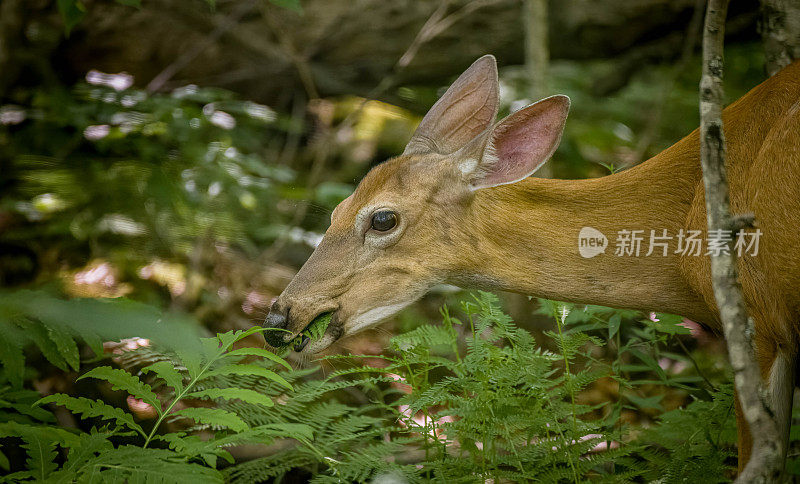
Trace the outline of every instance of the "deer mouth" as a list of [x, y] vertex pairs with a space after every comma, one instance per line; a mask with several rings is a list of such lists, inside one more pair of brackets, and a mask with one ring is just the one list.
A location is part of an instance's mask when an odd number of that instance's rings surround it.
[[288, 343], [292, 348], [296, 352], [318, 353], [329, 346], [341, 336], [341, 325], [338, 320], [338, 311], [326, 311], [319, 314], [307, 325]]

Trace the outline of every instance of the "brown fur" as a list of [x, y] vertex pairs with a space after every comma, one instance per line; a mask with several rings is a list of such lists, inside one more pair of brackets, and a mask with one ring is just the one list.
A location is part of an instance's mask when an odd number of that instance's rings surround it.
[[[366, 314], [384, 317], [420, 297], [434, 284], [442, 282], [506, 290], [559, 300], [674, 313], [699, 321], [718, 333], [722, 331], [711, 286], [709, 259], [704, 256], [677, 256], [673, 239], [669, 256], [645, 256], [649, 231], [666, 229], [673, 236], [681, 229], [705, 230], [706, 223], [699, 155], [699, 134], [696, 130], [671, 147], [634, 168], [602, 178], [583, 180], [558, 180], [527, 178], [517, 183], [470, 191], [458, 166], [473, 154], [463, 151], [447, 154], [417, 150], [379, 165], [366, 176], [353, 195], [336, 208], [331, 225], [319, 247], [279, 299], [279, 306], [291, 307], [290, 329], [298, 333], [317, 313], [335, 309], [339, 335], [359, 330]], [[795, 63], [760, 85], [723, 111], [728, 150], [728, 172], [733, 213], [753, 212], [762, 233], [759, 256], [742, 258], [740, 277], [748, 309], [755, 322], [758, 359], [766, 379], [779, 352], [795, 362], [800, 324], [800, 167], [800, 63]], [[356, 226], [359, 211], [372, 205], [396, 209], [401, 222], [395, 240], [386, 247], [366, 226]], [[577, 234], [584, 225], [596, 228], [610, 239], [607, 253], [587, 260], [578, 254]], [[612, 254], [618, 230], [645, 229], [642, 257], [616, 257]], [[740, 466], [749, 458], [750, 440], [740, 411], [736, 411], [740, 432]]]

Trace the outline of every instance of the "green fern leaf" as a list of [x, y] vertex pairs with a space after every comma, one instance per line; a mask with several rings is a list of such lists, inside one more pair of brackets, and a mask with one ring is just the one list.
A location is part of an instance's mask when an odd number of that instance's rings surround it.
[[[37, 391], [22, 389], [13, 389], [13, 387], [0, 387], [0, 409], [9, 408], [14, 410], [27, 417], [43, 422], [51, 422], [55, 421], [55, 417], [47, 410], [34, 406], [35, 402], [42, 397]], [[23, 419], [8, 415], [6, 416], [0, 416], [1, 420], [14, 420], [24, 424]]]
[[41, 324], [25, 317], [20, 317], [15, 319], [16, 324], [24, 330], [26, 335], [34, 342], [48, 361], [60, 369], [68, 372], [68, 365], [55, 342], [50, 337], [45, 327]]
[[310, 440], [313, 440], [314, 434], [312, 427], [306, 424], [290, 423], [277, 423], [273, 424], [267, 424], [252, 429], [257, 432], [273, 433], [276, 435], [285, 436], [290, 435], [294, 438]]
[[[218, 457], [221, 457], [231, 464], [235, 463], [235, 460], [228, 451], [221, 447], [229, 445], [224, 439], [215, 439], [203, 440], [197, 435], [187, 435], [183, 432], [162, 435], [157, 438], [168, 443], [170, 449], [188, 457], [195, 457], [200, 456], [210, 467], [216, 467], [216, 461]], [[232, 438], [242, 433], [231, 435]]]
[[101, 349], [98, 336], [105, 340], [117, 340], [136, 336], [146, 338], [164, 347], [174, 350], [197, 351], [197, 325], [185, 316], [169, 313], [164, 313], [155, 307], [122, 298], [107, 299], [76, 298], [69, 300], [60, 299], [44, 292], [23, 290], [10, 292], [0, 292], [0, 307], [6, 308], [6, 314], [24, 315], [31, 319], [44, 322], [48, 326], [60, 326], [81, 335], [97, 351]]
[[303, 333], [307, 337], [314, 341], [321, 339], [330, 323], [332, 319], [333, 312], [327, 312], [315, 318]]
[[136, 431], [145, 437], [146, 435], [142, 428], [135, 422], [132, 415], [119, 408], [108, 405], [103, 402], [81, 397], [74, 397], [63, 394], [54, 394], [45, 397], [36, 402], [35, 405], [42, 405], [51, 403], [63, 406], [72, 412], [80, 415], [84, 418], [99, 418], [103, 420], [114, 420], [117, 425], [121, 426], [125, 426]]
[[400, 350], [408, 350], [414, 347], [419, 346], [431, 347], [438, 346], [448, 346], [452, 345], [457, 336], [451, 328], [439, 326], [423, 325], [413, 330], [397, 336], [393, 337], [391, 341], [393, 347]]
[[21, 438], [23, 442], [22, 446], [27, 452], [28, 458], [26, 462], [28, 470], [37, 481], [44, 481], [51, 473], [57, 469], [57, 464], [53, 461], [57, 458], [56, 445], [73, 445], [77, 439], [75, 435], [63, 429], [55, 427], [21, 424], [14, 422], [0, 423], [0, 437], [13, 436]]
[[9, 382], [16, 388], [21, 387], [23, 383], [25, 364], [23, 349], [24, 340], [19, 329], [0, 316], [0, 329], [3, 333], [3, 337], [0, 340], [0, 363], [2, 363], [5, 375]]
[[240, 440], [246, 440], [257, 437], [268, 437], [291, 438], [302, 441], [312, 441], [314, 438], [314, 431], [312, 427], [306, 424], [290, 423], [275, 423], [269, 424], [259, 425], [239, 434], [221, 438], [217, 440], [218, 444], [228, 445]]
[[253, 334], [265, 331], [266, 328], [259, 326], [255, 326], [243, 331], [242, 330], [230, 331], [218, 334], [216, 339], [218, 340], [221, 348], [226, 350], [235, 343]]
[[175, 353], [187, 370], [188, 374], [191, 379], [197, 378], [201, 370], [202, 364], [202, 357], [201, 352], [178, 349]]
[[217, 376], [238, 375], [244, 375], [262, 377], [278, 383], [291, 390], [293, 389], [292, 385], [286, 380], [275, 372], [257, 365], [247, 364], [230, 364], [207, 372], [199, 379], [202, 380]]
[[93, 378], [109, 382], [114, 390], [123, 390], [136, 397], [153, 406], [160, 415], [161, 411], [161, 404], [156, 395], [148, 384], [144, 383], [140, 379], [124, 370], [105, 366], [94, 368], [77, 379]]
[[118, 447], [112, 452], [102, 453], [92, 460], [87, 467], [86, 477], [90, 477], [89, 482], [101, 484], [109, 482], [122, 483], [209, 484], [223, 483], [222, 475], [216, 470], [197, 464], [186, 462], [184, 457], [177, 455], [172, 450], [162, 449], [144, 448], [128, 445]]
[[34, 475], [36, 479], [42, 481], [51, 473], [57, 469], [57, 465], [54, 461], [57, 456], [54, 442], [42, 439], [35, 433], [26, 433], [20, 435], [24, 443], [22, 447], [27, 450], [28, 455], [28, 459], [26, 463], [29, 470], [33, 471]]
[[59, 325], [45, 324], [49, 338], [54, 342], [61, 356], [73, 370], [78, 370], [80, 366], [80, 357], [78, 347], [71, 333]]
[[70, 446], [68, 455], [63, 467], [49, 476], [47, 482], [51, 484], [64, 484], [75, 482], [91, 464], [92, 460], [98, 455], [114, 451], [114, 447], [111, 441], [108, 440], [110, 433], [93, 433], [80, 435], [78, 442]]
[[179, 410], [171, 414], [175, 417], [184, 417], [192, 419], [199, 423], [209, 425], [215, 427], [225, 427], [237, 432], [241, 432], [246, 430], [250, 427], [244, 421], [235, 414], [225, 410], [215, 408], [193, 407]]
[[184, 396], [187, 398], [210, 399], [224, 399], [228, 400], [237, 399], [249, 403], [271, 407], [274, 405], [273, 401], [267, 396], [253, 390], [241, 388], [209, 388], [204, 390], [194, 392]]
[[170, 361], [159, 361], [141, 369], [142, 373], [153, 372], [169, 386], [174, 389], [175, 393], [181, 393], [183, 390], [183, 376]]
[[273, 353], [263, 348], [245, 347], [230, 351], [224, 355], [227, 357], [232, 356], [236, 357], [251, 356], [259, 356], [277, 363], [283, 366], [289, 370], [293, 369], [284, 359]]

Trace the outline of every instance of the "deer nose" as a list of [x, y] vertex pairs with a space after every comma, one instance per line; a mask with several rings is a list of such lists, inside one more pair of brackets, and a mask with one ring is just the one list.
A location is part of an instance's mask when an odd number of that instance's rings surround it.
[[276, 301], [272, 306], [268, 315], [263, 325], [266, 328], [273, 328], [276, 330], [268, 330], [263, 333], [265, 339], [268, 344], [276, 348], [285, 345], [284, 336], [288, 334], [284, 331], [279, 331], [287, 328], [289, 308], [287, 307], [284, 308]]

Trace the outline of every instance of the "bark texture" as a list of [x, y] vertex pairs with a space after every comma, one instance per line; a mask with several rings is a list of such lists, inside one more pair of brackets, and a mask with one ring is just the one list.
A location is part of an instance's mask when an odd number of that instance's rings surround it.
[[547, 0], [525, 0], [525, 63], [530, 89], [530, 96], [533, 101], [546, 97], [549, 93], [547, 79], [548, 73], [549, 53], [547, 7]]
[[[711, 256], [711, 272], [715, 298], [719, 309], [738, 396], [753, 439], [753, 447], [750, 461], [737, 479], [738, 483], [758, 483], [777, 482], [782, 470], [781, 445], [775, 420], [763, 391], [759, 368], [755, 356], [752, 338], [752, 322], [748, 317], [738, 277], [736, 252], [730, 240], [728, 253]], [[707, 8], [703, 38], [703, 70], [700, 85], [701, 153], [709, 238], [720, 231], [736, 232], [753, 223], [752, 216], [733, 216], [730, 211], [729, 191], [725, 167], [725, 141], [721, 116], [723, 93], [723, 50], [726, 14], [729, 0], [710, 0]]]
[[761, 33], [765, 51], [767, 75], [771, 76], [800, 57], [800, 3], [796, 0], [761, 0], [761, 16], [759, 20], [759, 32]]
[[[524, 0], [525, 34], [525, 69], [527, 74], [528, 88], [528, 96], [533, 102], [553, 94], [550, 90], [548, 81], [549, 59], [548, 4], [547, 0]], [[544, 178], [553, 178], [552, 164], [548, 161], [536, 171], [536, 176]]]

